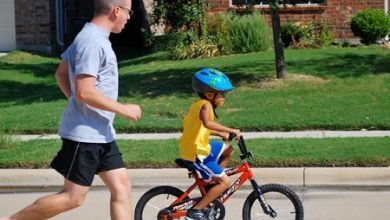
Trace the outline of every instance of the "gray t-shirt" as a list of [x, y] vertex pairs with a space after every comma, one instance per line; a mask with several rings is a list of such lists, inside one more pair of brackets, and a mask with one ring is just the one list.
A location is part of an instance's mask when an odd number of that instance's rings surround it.
[[77, 75], [87, 74], [96, 78], [96, 88], [105, 96], [113, 100], [117, 100], [118, 94], [118, 69], [116, 57], [109, 40], [110, 33], [103, 29], [91, 23], [87, 23], [72, 43], [61, 56], [63, 60], [67, 60], [69, 67], [69, 76], [71, 88], [71, 96], [65, 109], [62, 115], [61, 124], [59, 130], [59, 134], [61, 137], [75, 141], [93, 143], [107, 143], [112, 142], [115, 138], [115, 131], [113, 127], [113, 122], [115, 113], [98, 109], [83, 103], [77, 100], [76, 95], [75, 80]]

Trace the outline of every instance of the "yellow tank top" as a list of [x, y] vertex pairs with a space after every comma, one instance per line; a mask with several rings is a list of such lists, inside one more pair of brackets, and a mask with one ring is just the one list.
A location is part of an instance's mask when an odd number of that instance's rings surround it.
[[[188, 112], [183, 120], [183, 133], [179, 140], [179, 154], [180, 158], [191, 161], [195, 161], [197, 155], [200, 159], [206, 157], [210, 154], [211, 147], [209, 143], [210, 130], [204, 127], [200, 118], [200, 111], [203, 105], [209, 101], [201, 99], [193, 102]], [[214, 121], [214, 113], [212, 110], [210, 113], [210, 119]]]

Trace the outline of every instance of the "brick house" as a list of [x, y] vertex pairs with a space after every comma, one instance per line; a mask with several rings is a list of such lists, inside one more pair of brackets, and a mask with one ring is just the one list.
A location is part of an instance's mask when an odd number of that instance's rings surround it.
[[[37, 0], [33, 1], [25, 0], [0, 0], [0, 51], [8, 51], [18, 49], [46, 52], [49, 53], [62, 50], [73, 38], [85, 22], [91, 18], [93, 12], [92, 5], [93, 0], [85, 0], [81, 1], [73, 0]], [[326, 22], [333, 29], [335, 38], [348, 38], [353, 37], [349, 24], [351, 17], [359, 11], [366, 8], [379, 8], [389, 12], [389, 0], [298, 0], [300, 4], [281, 9], [280, 14], [282, 23], [287, 22], [307, 22], [314, 19]], [[147, 17], [146, 9], [154, 0], [133, 0], [133, 8], [135, 14], [121, 35], [112, 36], [113, 44], [122, 45], [130, 45], [134, 46], [142, 37], [142, 29], [147, 23]], [[223, 12], [234, 7], [246, 0], [209, 0], [212, 7], [210, 12]], [[269, 20], [269, 13], [268, 0], [255, 0], [256, 4], [255, 7], [264, 12]]]

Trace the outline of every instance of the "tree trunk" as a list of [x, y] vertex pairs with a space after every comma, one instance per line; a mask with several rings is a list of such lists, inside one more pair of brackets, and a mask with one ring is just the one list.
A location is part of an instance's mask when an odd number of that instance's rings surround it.
[[285, 71], [286, 67], [285, 66], [284, 53], [283, 42], [281, 36], [281, 29], [279, 11], [279, 7], [271, 7], [272, 19], [273, 37], [275, 54], [276, 68], [277, 78], [281, 78], [285, 77]]

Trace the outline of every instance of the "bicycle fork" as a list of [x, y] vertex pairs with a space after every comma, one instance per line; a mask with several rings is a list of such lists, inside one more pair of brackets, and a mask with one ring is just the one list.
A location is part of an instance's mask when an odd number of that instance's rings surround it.
[[259, 186], [255, 180], [253, 179], [250, 180], [250, 181], [253, 188], [257, 195], [257, 198], [265, 214], [269, 215], [274, 218], [278, 215], [277, 214], [275, 210], [269, 205], [265, 199], [261, 190]]

